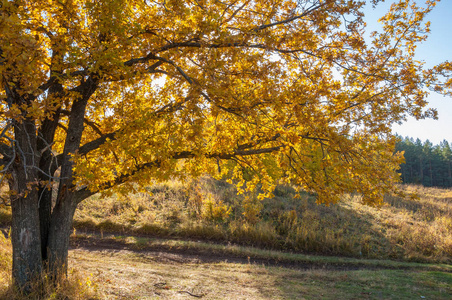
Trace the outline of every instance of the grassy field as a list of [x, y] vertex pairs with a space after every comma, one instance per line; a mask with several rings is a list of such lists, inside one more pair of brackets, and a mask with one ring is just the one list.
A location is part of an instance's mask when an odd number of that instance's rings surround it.
[[8, 239], [0, 238], [0, 253], [3, 265], [0, 271], [0, 299], [64, 299], [191, 299], [195, 297], [205, 299], [449, 299], [452, 295], [452, 265], [428, 264], [332, 257], [312, 256], [228, 245], [216, 245], [200, 242], [142, 238], [109, 235], [103, 237], [88, 235], [75, 235], [72, 240], [74, 249], [70, 251], [70, 266], [77, 268], [70, 270], [68, 280], [59, 283], [56, 289], [48, 288], [44, 294], [25, 297], [18, 295], [15, 291], [8, 287], [10, 262], [10, 247]]
[[80, 231], [91, 230], [153, 235], [163, 237], [191, 238], [287, 251], [366, 258], [391, 259], [424, 262], [452, 262], [452, 190], [407, 186], [403, 188], [408, 192], [418, 194], [418, 199], [409, 200], [393, 196], [386, 196], [384, 205], [378, 208], [361, 205], [360, 196], [346, 196], [342, 202], [328, 206], [315, 204], [315, 196], [305, 193], [298, 199], [294, 199], [295, 192], [291, 187], [283, 186], [276, 187], [274, 198], [261, 201], [254, 195], [237, 195], [234, 186], [208, 178], [188, 183], [170, 182], [149, 187], [146, 192], [123, 196], [116, 195], [103, 199], [96, 195], [80, 205], [75, 217], [75, 228]]
[[201, 296], [205, 299], [417, 299], [449, 299], [452, 294], [452, 274], [438, 271], [388, 270], [329, 270], [319, 269], [301, 270], [276, 267], [267, 267], [262, 265], [221, 262], [204, 263], [197, 261], [178, 261], [177, 256], [156, 258], [145, 254], [126, 251], [115, 252], [89, 251], [72, 251], [71, 258], [79, 267], [92, 273], [98, 286], [98, 291], [102, 298], [149, 299], [189, 299], [194, 297], [190, 294]]
[[[208, 178], [186, 183], [172, 181], [162, 184], [156, 184], [139, 193], [101, 198], [97, 195], [82, 203], [75, 217], [70, 258], [72, 270], [67, 281], [61, 283], [56, 290], [52, 288], [41, 299], [190, 299], [199, 296], [209, 299], [452, 299], [452, 190], [404, 186], [406, 192], [415, 192], [419, 197], [411, 200], [387, 195], [384, 206], [378, 208], [363, 206], [358, 196], [346, 196], [344, 201], [330, 206], [316, 205], [314, 196], [306, 193], [294, 200], [295, 191], [290, 187], [281, 186], [276, 189], [274, 198], [261, 201], [254, 195], [237, 195], [233, 186]], [[11, 261], [10, 241], [0, 233], [0, 299], [21, 298], [9, 288]], [[11, 216], [9, 210], [3, 206], [0, 210], [0, 223], [7, 229]]]

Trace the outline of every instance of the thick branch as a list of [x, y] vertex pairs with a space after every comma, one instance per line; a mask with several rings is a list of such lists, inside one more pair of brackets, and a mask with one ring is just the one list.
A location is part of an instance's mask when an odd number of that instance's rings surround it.
[[68, 189], [66, 187], [72, 186], [73, 168], [73, 163], [70, 154], [75, 153], [79, 149], [84, 127], [83, 126], [85, 113], [88, 102], [90, 98], [96, 90], [98, 86], [98, 77], [94, 74], [76, 88], [81, 97], [74, 100], [69, 118], [69, 122], [62, 156], [59, 160], [61, 167], [61, 171], [60, 176], [61, 180], [58, 193], [57, 206], [65, 199], [70, 198]]
[[[89, 126], [97, 133], [101, 136], [103, 135], [103, 134], [98, 126], [95, 122], [89, 120], [88, 118], [84, 117], [84, 123]], [[68, 116], [70, 115], [70, 111], [66, 110], [61, 110], [61, 113], [64, 115]]]
[[[108, 182], [101, 186], [99, 190], [91, 191], [86, 187], [82, 189], [75, 192], [78, 203], [82, 201], [88, 197], [102, 191], [124, 183], [129, 180], [135, 175], [139, 172], [149, 168], [160, 167], [162, 161], [158, 160], [154, 160], [154, 161], [141, 164], [136, 166], [134, 170], [129, 173], [118, 175], [115, 180]], [[284, 146], [282, 144], [277, 146], [271, 147], [258, 149], [236, 150], [231, 153], [215, 153], [205, 154], [205, 157], [210, 158], [215, 158], [227, 160], [234, 159], [232, 158], [247, 156], [271, 153], [278, 151]], [[172, 155], [169, 159], [185, 159], [192, 158], [196, 157], [195, 153], [191, 151], [181, 151], [183, 152], [178, 152]], [[244, 145], [240, 145], [237, 149], [244, 148]]]
[[110, 133], [102, 135], [102, 136], [92, 141], [85, 144], [79, 148], [78, 153], [81, 155], [85, 155], [92, 151], [97, 149], [102, 145], [108, 140], [115, 140], [116, 138], [115, 139], [116, 133], [117, 135], [119, 131], [115, 131]]

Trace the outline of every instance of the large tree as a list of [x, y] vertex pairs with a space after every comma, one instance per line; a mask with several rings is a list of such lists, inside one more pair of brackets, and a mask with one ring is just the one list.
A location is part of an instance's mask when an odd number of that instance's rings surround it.
[[[425, 109], [426, 86], [432, 86], [439, 76], [447, 76], [451, 66], [446, 63], [430, 70], [424, 70], [421, 63], [414, 59], [416, 43], [423, 41], [428, 28], [422, 19], [437, 1], [430, 1], [421, 8], [405, 0], [398, 1], [382, 19], [384, 30], [364, 39], [363, 7], [366, 1], [352, 0], [154, 0], [113, 0], [103, 1], [63, 0], [2, 0], [0, 14], [1, 130], [0, 159], [2, 180], [9, 183], [12, 212], [13, 278], [19, 287], [28, 289], [28, 283], [47, 266], [55, 277], [66, 272], [69, 236], [73, 216], [78, 204], [92, 194], [114, 188], [128, 190], [148, 181], [210, 173], [215, 176], [232, 175], [240, 190], [250, 190], [259, 185], [268, 196], [278, 181], [286, 181], [318, 194], [318, 202], [332, 202], [345, 192], [361, 192], [369, 205], [379, 203], [384, 193], [393, 189], [400, 155], [393, 155], [394, 139], [391, 135], [391, 123], [402, 121], [409, 115], [421, 118], [435, 114]], [[52, 188], [56, 185], [59, 191], [52, 196]], [[440, 91], [448, 86], [435, 86]]]

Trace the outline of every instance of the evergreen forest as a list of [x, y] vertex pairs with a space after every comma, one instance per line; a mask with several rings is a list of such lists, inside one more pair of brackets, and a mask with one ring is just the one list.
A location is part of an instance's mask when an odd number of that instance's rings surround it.
[[419, 139], [414, 140], [413, 138], [406, 137], [401, 139], [396, 145], [396, 151], [404, 151], [405, 163], [401, 164], [400, 170], [402, 182], [409, 184], [421, 184], [428, 187], [432, 186], [439, 187], [452, 187], [452, 172], [451, 168], [452, 156], [452, 151], [451, 146], [448, 141], [444, 140], [438, 145], [434, 145], [427, 139], [424, 143]]

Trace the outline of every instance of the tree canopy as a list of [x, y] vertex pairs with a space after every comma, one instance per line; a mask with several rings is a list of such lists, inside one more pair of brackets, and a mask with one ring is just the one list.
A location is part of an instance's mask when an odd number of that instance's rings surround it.
[[[23, 288], [29, 279], [28, 273], [40, 272], [42, 262], [50, 260], [51, 268], [57, 269], [67, 262], [67, 246], [72, 217], [78, 203], [92, 194], [114, 188], [125, 191], [153, 180], [209, 174], [220, 177], [227, 176], [237, 183], [240, 191], [253, 190], [258, 184], [267, 197], [278, 182], [289, 182], [305, 190], [317, 193], [319, 202], [333, 203], [345, 192], [360, 192], [367, 204], [379, 204], [384, 193], [393, 190], [401, 155], [393, 153], [395, 139], [391, 134], [391, 125], [411, 115], [417, 118], [435, 117], [435, 110], [426, 109], [427, 87], [447, 94], [452, 83], [449, 77], [452, 66], [447, 62], [428, 70], [414, 58], [416, 45], [426, 39], [430, 25], [422, 20], [438, 1], [429, 1], [420, 6], [409, 0], [396, 1], [382, 19], [383, 31], [366, 38], [362, 11], [366, 1], [350, 0], [258, 0], [254, 1], [182, 0], [124, 0], [92, 1], [62, 0], [3, 0], [0, 12], [0, 67], [2, 86], [0, 92], [1, 156], [1, 175], [9, 181], [13, 220], [14, 277]], [[50, 188], [55, 185], [59, 188], [53, 204]]]

